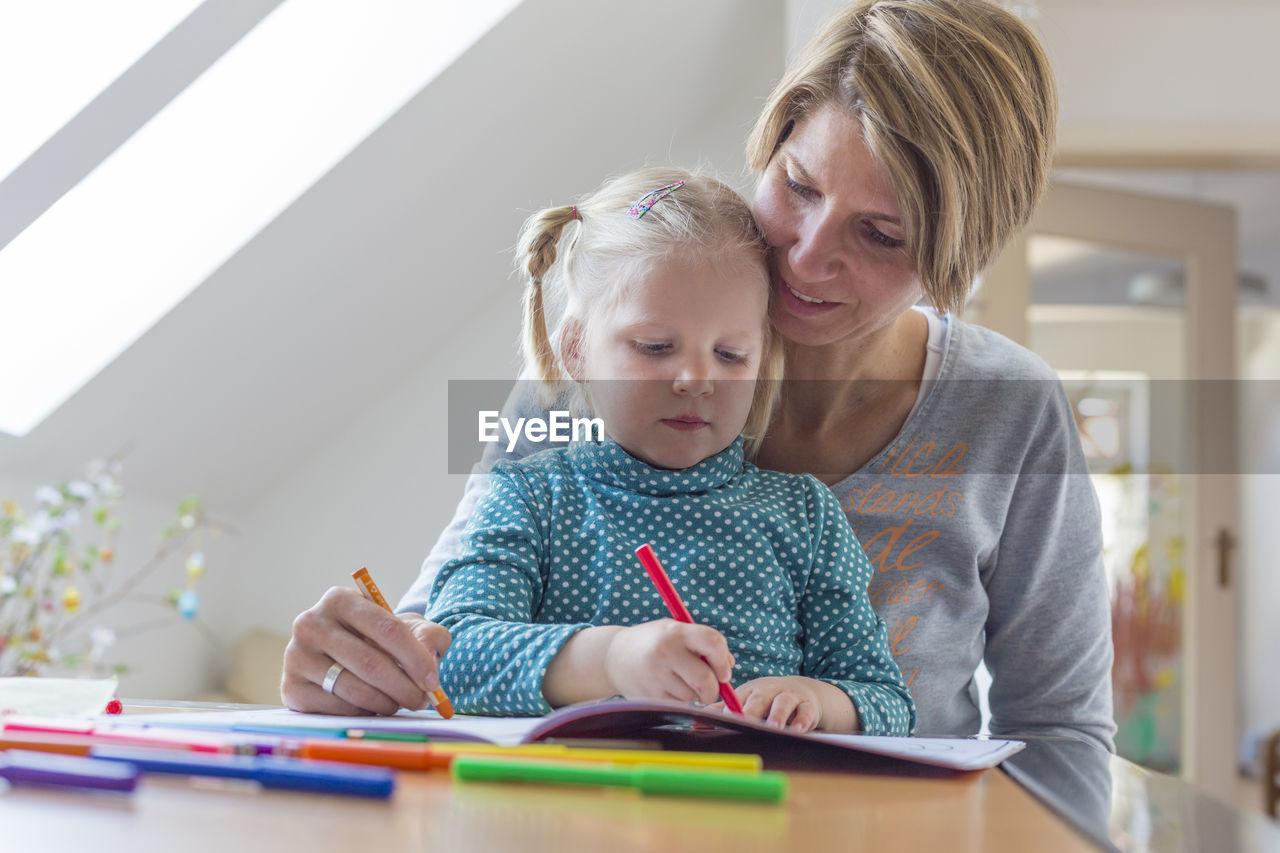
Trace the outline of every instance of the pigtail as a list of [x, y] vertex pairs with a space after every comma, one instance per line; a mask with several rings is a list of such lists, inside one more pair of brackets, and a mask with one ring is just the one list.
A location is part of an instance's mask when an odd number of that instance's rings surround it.
[[[525, 223], [520, 233], [516, 251], [516, 265], [526, 278], [523, 308], [522, 341], [526, 364], [534, 369], [536, 375], [550, 392], [555, 393], [565, 378], [565, 372], [552, 344], [547, 325], [546, 289], [549, 285], [548, 277], [557, 261], [558, 246], [565, 227], [578, 218], [577, 207], [563, 206], [546, 209], [530, 217]], [[558, 283], [563, 286], [563, 275]]]

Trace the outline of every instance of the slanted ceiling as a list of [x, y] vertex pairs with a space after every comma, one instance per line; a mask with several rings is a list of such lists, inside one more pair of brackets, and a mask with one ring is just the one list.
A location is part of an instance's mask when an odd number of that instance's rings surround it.
[[452, 330], [496, 301], [519, 298], [509, 272], [515, 230], [528, 211], [588, 190], [609, 173], [665, 160], [687, 130], [714, 120], [720, 103], [738, 88], [734, 70], [753, 60], [742, 52], [765, 26], [782, 30], [782, 2], [757, 2], [745, 11], [736, 0], [651, 0], [642, 4], [557, 0], [526, 0], [205, 281], [193, 293], [35, 430], [20, 439], [0, 435], [0, 473], [36, 481], [75, 474], [81, 462], [128, 446], [127, 484], [133, 494], [165, 500], [195, 490], [211, 504], [229, 508], [250, 504], [286, 472], [429, 359], [446, 356]]

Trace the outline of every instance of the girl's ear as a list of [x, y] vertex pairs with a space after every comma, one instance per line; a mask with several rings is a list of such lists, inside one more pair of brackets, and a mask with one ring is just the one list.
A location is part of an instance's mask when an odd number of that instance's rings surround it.
[[574, 381], [581, 382], [585, 380], [584, 357], [584, 330], [581, 322], [575, 319], [567, 319], [563, 325], [558, 345], [559, 351], [558, 355], [568, 374]]

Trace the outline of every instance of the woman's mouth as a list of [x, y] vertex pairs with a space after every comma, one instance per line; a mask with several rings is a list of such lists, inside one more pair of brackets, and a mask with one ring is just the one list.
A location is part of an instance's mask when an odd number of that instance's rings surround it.
[[822, 300], [802, 293], [794, 288], [783, 279], [779, 278], [783, 300], [791, 313], [804, 316], [811, 316], [817, 314], [824, 313], [837, 307], [840, 303]]

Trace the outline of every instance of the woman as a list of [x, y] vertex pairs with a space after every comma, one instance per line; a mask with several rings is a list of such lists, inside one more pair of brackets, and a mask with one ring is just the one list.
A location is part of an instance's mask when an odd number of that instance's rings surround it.
[[[975, 278], [1030, 216], [1044, 186], [1053, 150], [1056, 99], [1051, 70], [1034, 34], [1016, 17], [986, 0], [858, 0], [832, 18], [792, 65], [768, 102], [748, 142], [748, 161], [759, 177], [753, 208], [773, 255], [772, 319], [786, 341], [786, 377], [777, 412], [755, 460], [761, 467], [816, 474], [834, 491], [877, 570], [869, 591], [919, 710], [919, 734], [972, 734], [980, 727], [974, 669], [984, 660], [993, 678], [990, 696], [992, 733], [1048, 732], [1082, 735], [1112, 747], [1110, 624], [1098, 512], [1065, 394], [1044, 362], [1006, 339], [952, 318]], [[457, 513], [402, 603], [399, 625], [347, 590], [332, 590], [295, 622], [281, 693], [294, 709], [338, 713], [423, 706], [422, 682], [435, 677], [434, 658], [448, 647], [446, 632], [420, 618], [435, 571], [458, 551], [460, 532], [486, 482], [473, 474]], [[323, 692], [319, 683], [334, 662], [357, 669]], [[924, 296], [937, 311], [912, 308]]]

